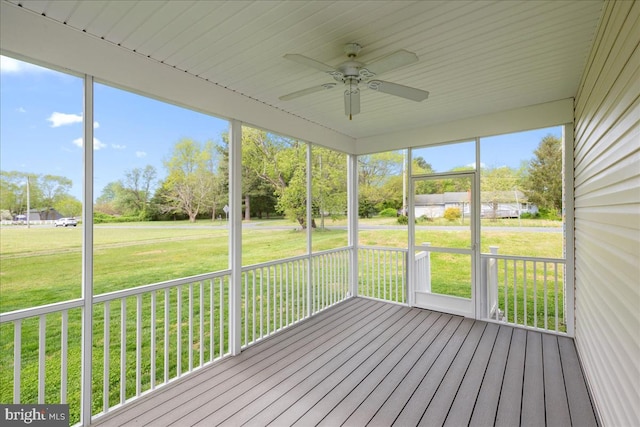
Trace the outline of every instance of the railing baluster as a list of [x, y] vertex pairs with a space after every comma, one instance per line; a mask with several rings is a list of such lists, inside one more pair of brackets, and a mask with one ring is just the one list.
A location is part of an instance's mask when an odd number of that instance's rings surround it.
[[533, 264], [533, 287], [534, 309], [534, 327], [538, 327], [537, 305], [537, 301], [538, 297], [537, 292], [537, 263], [534, 259]]
[[14, 373], [13, 396], [13, 403], [18, 405], [21, 401], [21, 332], [22, 320], [18, 320], [14, 321]]
[[252, 337], [252, 342], [256, 342], [256, 278], [255, 271], [245, 273], [248, 275], [251, 274], [252, 282]]
[[141, 381], [142, 349], [142, 295], [138, 293], [137, 298], [136, 319], [136, 396], [139, 396], [141, 392]]
[[156, 309], [157, 299], [156, 291], [152, 291], [151, 296], [151, 309], [150, 332], [150, 387], [152, 390], [155, 389], [156, 377]]
[[244, 274], [244, 340], [243, 345], [246, 346], [248, 342], [248, 326], [249, 322], [248, 311], [249, 304], [248, 283], [248, 278], [247, 274]]
[[170, 324], [170, 292], [168, 288], [166, 288], [164, 294], [164, 355], [164, 383], [167, 383], [169, 380], [169, 362]]
[[274, 275], [277, 276], [278, 271], [279, 273], [279, 279], [277, 279], [279, 290], [279, 329], [282, 329], [283, 325], [283, 313], [282, 308], [283, 296], [282, 281], [283, 283], [282, 268], [282, 264], [281, 264], [276, 268], [274, 268]]
[[509, 317], [508, 316], [509, 309], [508, 311], [508, 279], [507, 260], [505, 259], [503, 260], [504, 264], [504, 276], [503, 274], [504, 280], [504, 285], [503, 283], [504, 291], [504, 301], [505, 317], [508, 322]]
[[120, 347], [120, 403], [124, 404], [126, 400], [126, 316], [126, 299], [124, 296], [121, 300], [121, 316]]
[[544, 266], [544, 317], [544, 321], [545, 329], [548, 329], [548, 297], [547, 276], [547, 264], [545, 261]]
[[209, 360], [212, 361], [215, 359], [215, 314], [216, 310], [215, 297], [215, 282], [213, 279], [209, 279]]
[[60, 382], [61, 380], [60, 397], [60, 403], [65, 404], [67, 403], [67, 393], [68, 371], [67, 365], [68, 355], [68, 311], [64, 310], [61, 314], [61, 375]]
[[524, 315], [523, 317], [524, 321], [524, 325], [527, 326], [527, 320], [528, 322], [527, 315], [527, 262], [523, 260], [523, 305]]
[[558, 264], [556, 261], [554, 264], [554, 268], [555, 290], [555, 330], [557, 333], [559, 328], [558, 303]]
[[293, 263], [285, 263], [285, 289], [286, 287], [285, 296], [286, 298], [285, 303], [286, 309], [285, 320], [285, 324], [288, 325], [289, 323], [289, 316], [291, 308], [290, 305], [290, 297], [289, 299], [290, 291], [289, 281], [290, 273], [290, 266], [292, 272], [293, 267]]
[[219, 358], [223, 357], [224, 353], [224, 347], [225, 349], [224, 342], [224, 279], [220, 277], [219, 283], [220, 307], [219, 305], [220, 328], [220, 337], [219, 339], [220, 347]]
[[110, 302], [106, 301], [104, 304], [104, 324], [103, 335], [104, 333], [103, 342], [103, 363], [104, 367], [103, 374], [103, 412], [107, 413], [110, 407], [109, 401], [110, 377]]
[[189, 317], [188, 324], [188, 372], [191, 372], [193, 369], [193, 319], [194, 315], [193, 296], [193, 283], [189, 283], [188, 297], [189, 301], [188, 305], [189, 309], [188, 316]]
[[40, 315], [39, 318], [39, 355], [38, 378], [38, 403], [41, 404], [45, 403], [45, 378], [46, 340], [46, 315]]
[[177, 377], [180, 377], [182, 374], [182, 314], [182, 286], [177, 286], [177, 311], [176, 322], [177, 344], [176, 365], [177, 371]]
[[[260, 293], [260, 310], [259, 308], [260, 316], [260, 338], [263, 338], [264, 333], [263, 316], [264, 295], [263, 286], [263, 269], [259, 269], [260, 275], [259, 283]], [[268, 316], [268, 308], [267, 310], [267, 318]]]
[[513, 301], [514, 305], [513, 310], [514, 319], [514, 323], [518, 324], [518, 316], [517, 295], [517, 262], [514, 258], [513, 263]]
[[202, 280], [199, 283], [199, 365], [197, 366], [202, 367], [204, 364], [204, 312], [205, 308], [204, 304], [205, 298], [204, 284]]

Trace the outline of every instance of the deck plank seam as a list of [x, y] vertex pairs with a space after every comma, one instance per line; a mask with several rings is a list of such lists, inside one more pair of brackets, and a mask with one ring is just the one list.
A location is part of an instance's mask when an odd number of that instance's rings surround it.
[[[418, 422], [421, 426], [422, 421], [430, 406], [433, 400], [438, 394], [438, 392], [449, 376], [450, 373], [453, 366], [460, 355], [461, 350], [468, 341], [467, 340], [472, 331], [478, 324], [482, 324], [482, 332], [479, 337], [473, 348], [472, 356], [469, 358], [468, 362], [465, 362], [465, 372], [459, 380], [459, 383], [456, 391], [456, 395], [464, 377], [479, 345], [482, 337], [487, 329], [487, 323], [475, 321], [467, 333], [461, 346], [457, 350], [455, 355], [451, 360], [451, 362], [447, 368], [438, 385], [435, 389], [428, 403], [425, 407], [423, 413]], [[453, 403], [453, 398], [450, 402]], [[446, 420], [446, 415], [444, 419]]]
[[[376, 336], [372, 336], [370, 341], [344, 361], [333, 370], [325, 376], [325, 380], [336, 371], [342, 367], [353, 358], [365, 351], [368, 346], [377, 341], [388, 331], [395, 327], [398, 327], [401, 320], [408, 316], [410, 313], [406, 311], [399, 320], [388, 326], [382, 332], [378, 332]], [[284, 393], [281, 393], [279, 397], [270, 403], [251, 418], [254, 418], [283, 397], [292, 390], [297, 387], [309, 378], [325, 367], [330, 365], [334, 360], [330, 359], [295, 384], [288, 390]], [[276, 417], [272, 421], [276, 419], [305, 397], [319, 385], [319, 383], [303, 394], [299, 396], [297, 401], [293, 403], [286, 408]], [[405, 320], [400, 329], [404, 328], [408, 324], [417, 317], [417, 313]], [[367, 333], [363, 338], [375, 333], [373, 330]], [[378, 344], [380, 347], [384, 345], [384, 340]], [[284, 380], [273, 386], [275, 387], [284, 381]]]
[[[371, 386], [369, 391], [353, 409], [345, 419], [348, 419], [372, 394], [403, 362], [413, 350], [417, 348], [420, 343], [424, 341], [425, 337], [435, 326], [442, 315], [442, 313], [434, 312], [432, 311], [416, 329], [429, 319], [431, 319], [430, 324], [413, 343], [411, 346], [395, 363], [382, 377], [379, 381]], [[331, 414], [337, 408], [351, 396], [355, 393], [355, 390], [373, 373], [373, 369], [370, 374], [354, 387], [353, 387], [351, 391], [342, 398], [331, 411], [328, 411], [326, 415], [319, 421], [318, 425], [322, 424]], [[418, 360], [420, 355], [419, 354], [417, 358]], [[427, 347], [430, 345], [430, 342]]]
[[[225, 383], [233, 380], [238, 375], [231, 372], [225, 372], [224, 371], [194, 385], [198, 386], [202, 385], [208, 387], [197, 395], [200, 396]], [[338, 329], [332, 329], [330, 326], [334, 323], [344, 318], [342, 316], [325, 325], [321, 325], [314, 333], [323, 336], [334, 331], [334, 333], [329, 339], [343, 332]], [[277, 358], [279, 353], [286, 353], [291, 354], [291, 345], [279, 349], [265, 358], [261, 359], [260, 362], [265, 362], [271, 358]], [[376, 308], [373, 312], [362, 318], [356, 323], [352, 325], [344, 327], [344, 331], [362, 322], [366, 323], [366, 319], [375, 313], [379, 310], [386, 311], [392, 311], [392, 309], [380, 306]], [[234, 370], [246, 375], [248, 373], [242, 369], [242, 366], [248, 363], [245, 359], [239, 363], [233, 365]], [[210, 382], [216, 377], [225, 373], [231, 375], [214, 384], [204, 384]], [[349, 319], [353, 317], [356, 318], [360, 312], [350, 312], [344, 317]], [[230, 389], [221, 388], [221, 392], [213, 398], [222, 394], [226, 394]], [[152, 423], [163, 415], [158, 415], [150, 421]], [[251, 368], [257, 369], [258, 364], [252, 363]], [[311, 340], [313, 335], [302, 338]], [[293, 342], [298, 342], [303, 341], [299, 339]], [[260, 355], [263, 352], [255, 352]], [[191, 391], [196, 387], [191, 387]], [[193, 402], [193, 397], [189, 402]], [[297, 349], [304, 347], [304, 345]]]
[[[253, 376], [247, 380], [243, 381], [243, 383], [249, 380], [253, 383], [253, 389], [257, 385], [261, 384], [269, 380], [270, 377], [286, 369], [290, 368], [291, 365], [282, 362], [283, 366], [275, 371], [273, 374], [264, 374], [264, 372], [260, 372], [259, 378], [261, 378], [260, 382]], [[316, 349], [327, 343], [329, 340], [319, 343], [314, 343], [315, 347], [305, 350], [301, 357], [296, 358], [296, 363], [300, 363], [300, 361], [303, 357], [308, 356]], [[391, 313], [385, 318], [375, 318], [380, 321], [380, 323], [385, 321], [387, 319], [392, 317], [398, 313], [400, 313], [400, 309], [395, 309], [392, 307], [383, 311]], [[199, 409], [206, 405], [211, 405], [212, 399], [209, 399], [195, 409]], [[219, 410], [218, 408], [216, 411], [210, 412], [199, 420], [196, 422], [199, 422], [210, 416]], [[337, 346], [336, 346], [321, 353], [323, 355], [331, 350], [335, 350]], [[336, 338], [340, 333], [334, 333], [330, 338]], [[368, 332], [363, 332], [363, 334], [357, 341], [361, 340]], [[372, 323], [369, 322], [370, 330], [375, 328]], [[346, 328], [345, 331], [355, 327], [353, 325]], [[224, 390], [224, 394], [227, 394], [229, 390]], [[236, 384], [233, 388], [237, 388]], [[372, 315], [376, 312], [374, 312], [369, 315]], [[363, 329], [360, 331], [366, 331]], [[185, 417], [182, 417], [181, 420]]]
[[[440, 350], [437, 355], [434, 359], [433, 363], [429, 367], [429, 368], [424, 374], [421, 380], [411, 394], [403, 406], [401, 410], [394, 419], [393, 424], [396, 424], [398, 419], [416, 392], [420, 387], [425, 379], [431, 371], [433, 367], [440, 358], [443, 352], [451, 341], [452, 338], [456, 336], [456, 334], [463, 324], [465, 322], [461, 321], [458, 325], [453, 333], [448, 339], [447, 341]], [[471, 329], [471, 326], [465, 334], [465, 339]]]

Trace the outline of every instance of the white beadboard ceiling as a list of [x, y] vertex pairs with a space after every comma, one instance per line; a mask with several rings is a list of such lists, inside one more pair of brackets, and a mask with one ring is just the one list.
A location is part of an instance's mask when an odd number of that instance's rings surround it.
[[[145, 0], [87, 1], [55, 0], [45, 1], [9, 0], [13, 4], [148, 58], [160, 66], [173, 67], [296, 116], [357, 139], [431, 125], [568, 98], [575, 96], [601, 13], [603, 1], [263, 1], [165, 1]], [[367, 62], [400, 49], [416, 52], [420, 62], [381, 75], [380, 79], [430, 91], [429, 99], [419, 103], [368, 90], [361, 94], [361, 113], [349, 121], [344, 112], [341, 86], [289, 101], [279, 101], [279, 96], [302, 89], [334, 81], [329, 75], [282, 58], [287, 53], [303, 54], [330, 65], [336, 65], [345, 60], [343, 45], [357, 41], [363, 48], [358, 59]]]

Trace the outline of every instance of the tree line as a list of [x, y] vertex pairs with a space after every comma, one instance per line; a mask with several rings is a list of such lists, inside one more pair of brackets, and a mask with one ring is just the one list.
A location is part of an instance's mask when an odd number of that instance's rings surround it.
[[[121, 179], [108, 183], [96, 200], [94, 211], [96, 221], [125, 220], [154, 220], [207, 218], [214, 220], [226, 218], [225, 206], [228, 202], [229, 181], [229, 143], [227, 134], [223, 134], [219, 144], [209, 141], [199, 142], [187, 137], [177, 141], [163, 164], [165, 174], [163, 179], [152, 165], [128, 170]], [[296, 222], [303, 228], [307, 227], [307, 144], [252, 128], [244, 128], [242, 140], [242, 186], [244, 219], [276, 215], [282, 215]], [[501, 203], [500, 196], [515, 189], [523, 191], [529, 201], [541, 209], [558, 212], [562, 206], [562, 152], [560, 140], [550, 135], [543, 138], [534, 153], [534, 157], [517, 169], [505, 167], [483, 168], [481, 172], [482, 197], [489, 197], [494, 204]], [[359, 216], [368, 218], [384, 209], [403, 209], [403, 156], [400, 151], [358, 156]], [[26, 208], [26, 177], [30, 179], [31, 207], [41, 209], [52, 207], [65, 216], [78, 216], [81, 211], [81, 202], [69, 195], [72, 181], [62, 176], [27, 174], [13, 171], [1, 173], [0, 209], [13, 214], [24, 212]], [[345, 154], [312, 145], [311, 160], [312, 228], [318, 218], [324, 226], [324, 218], [345, 215], [347, 208], [347, 163]], [[419, 195], [470, 190], [463, 180], [420, 181]], [[425, 159], [415, 158], [412, 165], [414, 173], [433, 173], [433, 168]], [[469, 170], [467, 166], [456, 170]]]

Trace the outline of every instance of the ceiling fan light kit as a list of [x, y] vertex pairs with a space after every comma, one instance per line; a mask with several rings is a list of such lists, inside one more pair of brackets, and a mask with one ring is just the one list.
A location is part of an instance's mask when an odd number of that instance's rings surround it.
[[[427, 99], [429, 92], [423, 90], [385, 81], [372, 79], [380, 74], [417, 62], [418, 58], [416, 54], [405, 50], [399, 50], [372, 62], [368, 64], [360, 62], [355, 59], [362, 48], [358, 43], [349, 43], [345, 45], [344, 50], [349, 59], [335, 67], [330, 66], [314, 59], [298, 54], [285, 54], [284, 58], [329, 74], [338, 82], [344, 83], [344, 97], [345, 113], [352, 121], [352, 116], [360, 113], [360, 83], [364, 84], [370, 89], [384, 93], [419, 102]], [[335, 87], [337, 83], [327, 83], [298, 91], [279, 97], [280, 100], [286, 101], [317, 92]]]

